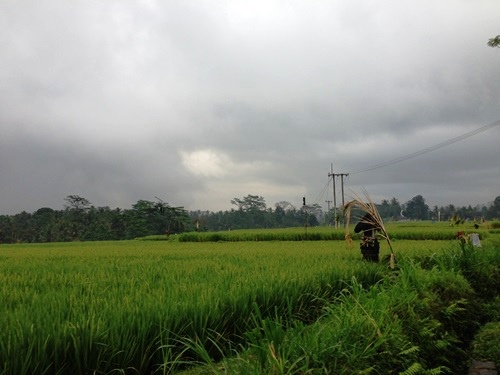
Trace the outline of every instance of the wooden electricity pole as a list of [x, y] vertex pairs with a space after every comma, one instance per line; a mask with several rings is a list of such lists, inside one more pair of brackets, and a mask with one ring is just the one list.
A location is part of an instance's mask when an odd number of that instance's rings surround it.
[[331, 164], [331, 173], [328, 174], [329, 177], [332, 177], [333, 185], [333, 200], [334, 206], [333, 204], [334, 214], [334, 218], [333, 216], [334, 223], [334, 227], [337, 228], [336, 213], [336, 197], [335, 178], [336, 174], [334, 173], [333, 172], [333, 164]]
[[344, 197], [344, 176], [349, 176], [348, 172], [347, 174], [342, 173], [340, 174], [341, 178], [341, 183], [342, 199], [342, 206], [346, 205], [345, 204]]
[[333, 170], [333, 164], [331, 164], [331, 172], [327, 176], [332, 177], [333, 183], [333, 191], [334, 213], [334, 227], [337, 228], [337, 213], [336, 194], [335, 177], [340, 175], [341, 179], [341, 186], [342, 202], [342, 206], [346, 205], [345, 204], [344, 197], [344, 176], [346, 177], [350, 174], [346, 173], [334, 173]]

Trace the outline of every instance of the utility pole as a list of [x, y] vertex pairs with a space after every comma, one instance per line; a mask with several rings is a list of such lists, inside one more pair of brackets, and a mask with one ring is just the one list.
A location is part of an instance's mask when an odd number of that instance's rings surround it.
[[333, 183], [333, 191], [334, 213], [334, 225], [336, 229], [337, 227], [337, 213], [336, 194], [335, 177], [341, 176], [341, 184], [342, 202], [342, 206], [346, 205], [345, 204], [344, 197], [344, 176], [346, 177], [350, 174], [346, 173], [334, 173], [333, 170], [333, 164], [331, 164], [331, 172], [327, 176], [332, 177]]
[[307, 239], [307, 235], [308, 217], [308, 211], [306, 205], [306, 198], [304, 195], [303, 200], [303, 204], [304, 216], [305, 220], [304, 221], [305, 235], [305, 239]]
[[340, 174], [341, 178], [341, 183], [342, 199], [342, 206], [346, 205], [345, 204], [344, 199], [344, 176], [349, 176], [348, 172], [347, 174], [342, 173]]
[[337, 228], [336, 213], [336, 195], [335, 182], [335, 178], [336, 174], [334, 173], [333, 172], [333, 162], [331, 165], [331, 173], [328, 174], [329, 177], [332, 177], [333, 185], [333, 193], [334, 211], [334, 227]]
[[[328, 216], [330, 212], [330, 203], [333, 201], [329, 200], [325, 200], [325, 201], [327, 204], [328, 208], [327, 212], [326, 219], [328, 219]], [[329, 224], [328, 222], [327, 220], [327, 224]]]

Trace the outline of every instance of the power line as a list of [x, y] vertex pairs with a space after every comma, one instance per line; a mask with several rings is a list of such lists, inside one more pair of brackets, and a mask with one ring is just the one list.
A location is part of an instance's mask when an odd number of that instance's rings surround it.
[[322, 200], [329, 186], [330, 180], [328, 180], [328, 181], [325, 186], [324, 186], [322, 190], [318, 195], [314, 202], [314, 204], [318, 204], [319, 201]]
[[404, 161], [439, 149], [455, 143], [473, 136], [480, 133], [488, 130], [496, 126], [500, 125], [500, 119], [494, 122], [474, 130], [453, 138], [435, 145], [413, 153], [403, 156], [397, 158], [383, 163], [378, 164], [368, 168], [353, 172], [349, 172], [349, 174], [357, 174], [366, 172], [381, 168]]
[[[381, 163], [368, 168], [344, 174], [347, 178], [351, 174], [357, 174], [366, 172], [381, 168], [407, 160], [439, 149], [471, 137], [475, 135], [486, 131], [496, 126], [500, 125], [500, 119], [494, 122], [486, 125], [474, 130], [429, 147], [422, 150]], [[317, 204], [324, 196], [329, 186], [331, 180], [335, 186], [335, 176], [340, 176], [343, 174], [333, 174], [333, 168], [331, 173], [329, 173], [329, 178], [327, 184], [323, 188], [314, 202]], [[334, 193], [334, 199], [336, 194]]]

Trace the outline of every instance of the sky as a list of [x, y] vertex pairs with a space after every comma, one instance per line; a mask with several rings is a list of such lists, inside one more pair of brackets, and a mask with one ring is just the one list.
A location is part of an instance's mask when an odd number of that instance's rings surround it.
[[[235, 207], [230, 200], [251, 195], [263, 196], [269, 208], [284, 200], [300, 208], [304, 196], [308, 203], [327, 207], [327, 200], [333, 200], [333, 186], [329, 173], [344, 174], [345, 200], [366, 192], [374, 202], [395, 197], [402, 204], [421, 194], [429, 206], [489, 204], [500, 194], [500, 126], [493, 125], [473, 135], [428, 152], [417, 153], [500, 121], [500, 48], [489, 47], [486, 42], [500, 33], [500, 2], [496, 0], [384, 0], [378, 1], [294, 0], [1, 0], [0, 11], [0, 215], [31, 212], [43, 207], [62, 209], [67, 195], [80, 195], [97, 207], [129, 208], [140, 199], [155, 201], [157, 197], [174, 206], [183, 206], [189, 210], [228, 210]], [[415, 157], [369, 170], [414, 153]], [[336, 201], [340, 203], [340, 178], [336, 178]]]

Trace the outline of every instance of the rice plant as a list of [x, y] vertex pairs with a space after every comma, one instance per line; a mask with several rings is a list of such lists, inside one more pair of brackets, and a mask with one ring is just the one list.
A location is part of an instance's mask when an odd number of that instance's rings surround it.
[[[128, 241], [111, 243], [82, 243], [2, 246], [0, 268], [0, 354], [1, 374], [64, 373], [105, 373], [118, 370], [127, 373], [144, 373], [170, 371], [163, 363], [172, 361], [185, 351], [178, 340], [187, 338], [204, 343], [213, 359], [220, 356], [219, 348], [241, 340], [257, 304], [264, 317], [280, 314], [285, 320], [294, 316], [314, 320], [312, 306], [318, 302], [316, 295], [335, 295], [338, 283], [354, 274], [370, 283], [378, 281], [381, 276], [378, 269], [355, 263], [353, 255], [337, 244], [329, 242], [306, 243], [302, 242], [273, 242], [210, 243], [206, 244]], [[224, 339], [215, 345], [209, 332], [217, 332]], [[322, 311], [319, 304], [315, 311]]]
[[[340, 368], [343, 363], [354, 364], [355, 348], [363, 348], [363, 344], [346, 341], [335, 356], [326, 352], [337, 345], [319, 332], [344, 332], [349, 338], [349, 327], [377, 340], [386, 333], [380, 323], [405, 311], [403, 307], [386, 316], [382, 314], [383, 306], [366, 307], [362, 291], [385, 280], [392, 282], [395, 276], [387, 277], [386, 267], [359, 261], [357, 254], [339, 241], [267, 241], [187, 243], [173, 241], [125, 241], [121, 242], [89, 242], [54, 244], [0, 245], [0, 374], [86, 374], [90, 373], [159, 374], [175, 373], [201, 363], [208, 364], [207, 371], [213, 373], [222, 372], [220, 361], [248, 373], [259, 373], [260, 368], [272, 373], [322, 372], [322, 358], [328, 358]], [[451, 241], [414, 241], [396, 240], [391, 244], [395, 253], [404, 249], [405, 256], [428, 255], [441, 252]], [[317, 320], [329, 310], [332, 302], [347, 306], [338, 293], [358, 295], [349, 310], [334, 310], [340, 312], [352, 311], [353, 316], [337, 316], [346, 326], [341, 329], [332, 323], [331, 329], [318, 324], [318, 332], [313, 333]], [[397, 272], [399, 283], [409, 285], [419, 278], [402, 268]], [[407, 299], [394, 306], [406, 306], [413, 303], [408, 292]], [[409, 357], [413, 346], [406, 344], [401, 347]], [[322, 339], [309, 351], [303, 351], [314, 343], [316, 335]], [[426, 328], [432, 338], [433, 326], [416, 322]], [[253, 363], [249, 345], [260, 360]], [[349, 287], [353, 276], [360, 289]], [[367, 354], [373, 349], [366, 340], [364, 348]], [[453, 316], [458, 312], [450, 307], [447, 311]]]

